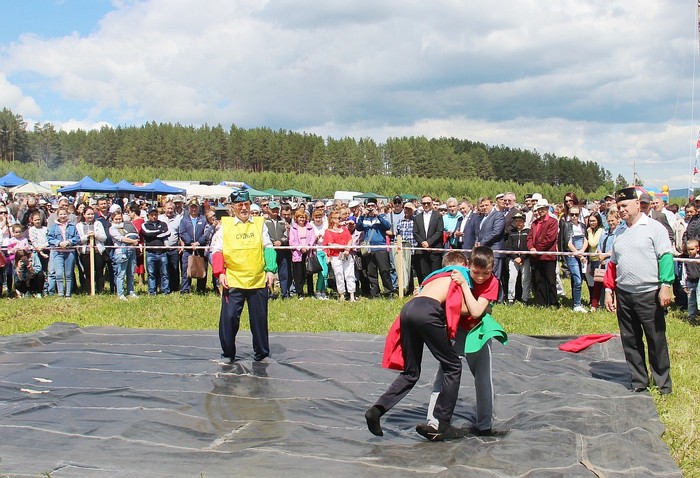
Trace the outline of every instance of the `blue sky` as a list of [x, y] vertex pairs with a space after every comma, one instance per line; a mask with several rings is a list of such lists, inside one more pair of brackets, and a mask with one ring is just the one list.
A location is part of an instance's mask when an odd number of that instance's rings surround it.
[[450, 136], [592, 160], [630, 180], [634, 168], [648, 186], [687, 187], [695, 160], [695, 144], [700, 126], [693, 105], [694, 72], [698, 58], [696, 3], [690, 0], [603, 0], [543, 2], [539, 0], [433, 0], [340, 0], [325, 2], [306, 0], [52, 0], [5, 1], [0, 26], [0, 105], [22, 115], [29, 124], [50, 122], [62, 129], [139, 124], [149, 121], [281, 128], [337, 137], [371, 137], [380, 142], [391, 136]]

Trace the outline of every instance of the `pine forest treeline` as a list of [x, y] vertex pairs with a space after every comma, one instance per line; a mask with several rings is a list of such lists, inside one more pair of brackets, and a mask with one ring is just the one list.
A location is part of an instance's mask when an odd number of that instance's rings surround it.
[[[547, 184], [558, 188], [570, 185], [581, 191], [611, 190], [615, 186], [609, 172], [594, 162], [503, 146], [492, 146], [464, 139], [412, 137], [390, 138], [383, 144], [369, 138], [324, 138], [318, 135], [266, 128], [244, 129], [234, 125], [227, 129], [220, 125], [187, 126], [178, 124], [152, 122], [141, 126], [102, 127], [98, 130], [57, 131], [51, 123], [37, 124], [30, 131], [22, 117], [5, 108], [0, 112], [0, 160], [31, 164], [48, 171], [69, 170], [87, 171], [91, 168], [115, 168], [122, 171], [138, 170], [151, 166], [166, 167], [182, 170], [238, 171], [242, 172], [368, 178], [399, 178], [454, 179], [481, 181], [510, 182], [521, 186], [527, 183]], [[149, 180], [153, 178], [133, 178], [130, 180]], [[625, 179], [618, 177], [616, 183], [623, 183]]]

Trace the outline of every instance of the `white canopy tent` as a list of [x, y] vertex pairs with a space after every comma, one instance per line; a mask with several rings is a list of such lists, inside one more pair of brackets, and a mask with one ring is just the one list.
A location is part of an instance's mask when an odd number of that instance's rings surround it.
[[36, 183], [30, 181], [22, 185], [14, 187], [9, 189], [10, 192], [16, 195], [27, 194], [50, 194], [52, 193], [51, 189], [47, 188]]

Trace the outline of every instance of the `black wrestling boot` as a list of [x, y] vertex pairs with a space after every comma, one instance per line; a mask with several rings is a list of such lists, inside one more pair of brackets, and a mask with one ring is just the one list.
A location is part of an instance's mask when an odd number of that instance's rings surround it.
[[370, 432], [376, 436], [383, 436], [383, 432], [381, 428], [380, 422], [380, 418], [383, 414], [382, 410], [376, 406], [373, 406], [366, 411], [365, 416], [368, 428]]
[[416, 429], [417, 433], [418, 433], [429, 441], [443, 441], [451, 438], [451, 432], [452, 428], [449, 421], [438, 419], [439, 424], [437, 429], [430, 425], [421, 423], [417, 424]]

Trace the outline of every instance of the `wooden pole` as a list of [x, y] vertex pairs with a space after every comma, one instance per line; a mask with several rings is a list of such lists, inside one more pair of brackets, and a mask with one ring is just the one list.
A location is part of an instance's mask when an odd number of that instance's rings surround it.
[[89, 244], [90, 251], [89, 249], [90, 261], [90, 290], [91, 296], [95, 296], [95, 269], [94, 246], [94, 236], [90, 236], [89, 239], [90, 246]]
[[401, 235], [396, 235], [396, 259], [395, 264], [397, 273], [398, 283], [398, 297], [402, 299], [404, 296], [404, 269], [403, 262], [404, 264], [403, 255], [402, 239]]

